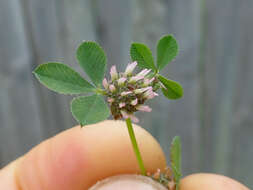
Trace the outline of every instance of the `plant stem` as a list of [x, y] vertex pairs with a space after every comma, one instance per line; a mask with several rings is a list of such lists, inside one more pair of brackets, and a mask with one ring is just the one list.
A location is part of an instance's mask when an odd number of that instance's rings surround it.
[[127, 126], [128, 130], [128, 131], [132, 144], [134, 150], [141, 172], [142, 175], [146, 175], [146, 169], [145, 169], [143, 161], [140, 153], [136, 139], [133, 128], [132, 123], [130, 118], [126, 119], [126, 121]]
[[106, 91], [102, 89], [98, 88], [93, 91], [96, 93], [102, 95], [106, 95]]

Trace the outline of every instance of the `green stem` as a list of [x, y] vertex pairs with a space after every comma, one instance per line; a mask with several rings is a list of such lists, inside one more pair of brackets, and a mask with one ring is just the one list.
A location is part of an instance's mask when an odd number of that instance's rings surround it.
[[146, 175], [146, 169], [145, 169], [143, 161], [140, 153], [136, 139], [133, 128], [132, 123], [130, 118], [126, 119], [126, 121], [127, 126], [128, 130], [128, 131], [132, 144], [134, 150], [141, 172], [142, 175]]
[[93, 91], [96, 93], [102, 95], [106, 95], [107, 94], [105, 90], [98, 88]]

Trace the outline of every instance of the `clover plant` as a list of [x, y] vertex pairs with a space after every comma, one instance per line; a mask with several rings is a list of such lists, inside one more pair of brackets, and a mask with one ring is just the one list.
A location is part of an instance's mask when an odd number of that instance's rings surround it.
[[[51, 62], [39, 65], [33, 72], [38, 80], [49, 89], [62, 94], [75, 95], [81, 95], [74, 98], [71, 103], [71, 111], [74, 117], [81, 126], [92, 124], [105, 120], [111, 115], [115, 120], [124, 119], [126, 124], [133, 147], [142, 175], [148, 175], [145, 169], [132, 126], [132, 122], [138, 122], [139, 120], [135, 115], [136, 111], [151, 112], [151, 108], [144, 103], [158, 96], [158, 91], [161, 90], [164, 96], [168, 99], [180, 99], [183, 95], [183, 89], [180, 84], [161, 75], [160, 71], [175, 58], [178, 52], [178, 47], [177, 42], [172, 35], [168, 35], [161, 38], [157, 44], [157, 57], [155, 62], [150, 49], [145, 44], [137, 43], [131, 43], [130, 52], [132, 62], [127, 65], [126, 69], [122, 72], [118, 72], [115, 65], [110, 68], [110, 78], [105, 78], [105, 74], [107, 66], [107, 58], [105, 53], [101, 47], [95, 42], [89, 41], [85, 41], [81, 43], [77, 50], [76, 57], [81, 67], [89, 78], [91, 82], [89, 82], [78, 73], [68, 66], [64, 64], [55, 62]], [[163, 173], [159, 170], [153, 174], [149, 174], [149, 176], [165, 185], [170, 189], [178, 189], [181, 172], [181, 145], [179, 137], [175, 137], [172, 142], [170, 153], [171, 163], [170, 169]], [[139, 73], [135, 73], [134, 70], [137, 66], [142, 69]]]

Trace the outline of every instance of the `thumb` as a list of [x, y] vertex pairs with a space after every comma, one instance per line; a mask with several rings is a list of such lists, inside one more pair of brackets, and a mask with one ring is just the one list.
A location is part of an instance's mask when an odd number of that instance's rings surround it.
[[[50, 139], [43, 142], [21, 158], [15, 161], [4, 169], [0, 171], [0, 189], [21, 190], [67, 190], [71, 189], [78, 190], [84, 190], [88, 188], [97, 181], [109, 176], [126, 173], [137, 173], [139, 170], [137, 163], [127, 131], [125, 123], [121, 121], [105, 121], [100, 123], [80, 128], [80, 126], [68, 130]], [[166, 165], [165, 157], [159, 145], [151, 135], [143, 129], [134, 125], [134, 129], [147, 171], [153, 172], [158, 168], [164, 168]]]
[[199, 173], [197, 174], [193, 174], [186, 177], [182, 179], [180, 185], [180, 189], [185, 190], [231, 190], [248, 190], [250, 189], [235, 180], [228, 177], [216, 174], [206, 173]]

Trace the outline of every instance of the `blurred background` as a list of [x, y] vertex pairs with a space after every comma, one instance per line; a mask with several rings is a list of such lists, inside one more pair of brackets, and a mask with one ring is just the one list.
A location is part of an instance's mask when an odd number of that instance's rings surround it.
[[101, 44], [108, 56], [109, 66], [115, 64], [119, 70], [124, 69], [129, 61], [129, 48], [132, 41], [147, 43], [155, 55], [156, 42], [162, 35], [170, 33], [174, 35], [178, 41], [180, 48], [179, 56], [165, 69], [164, 74], [180, 82], [184, 88], [185, 92], [184, 98], [177, 101], [169, 101], [162, 97], [149, 101], [154, 111], [148, 114], [139, 114], [142, 118], [140, 124], [154, 135], [161, 144], [167, 156], [169, 155], [169, 145], [174, 135], [181, 135], [183, 146], [183, 170], [184, 176], [193, 172], [213, 172], [230, 176], [253, 188], [253, 68], [253, 0], [96, 0], [0, 0], [0, 163], [1, 167], [26, 152], [41, 141], [77, 124], [72, 117], [69, 108], [70, 96], [59, 95], [47, 89], [38, 82], [32, 74], [32, 70], [38, 65], [47, 61], [61, 61], [73, 67], [84, 75], [75, 59], [75, 51], [79, 43], [83, 40], [94, 40]]

